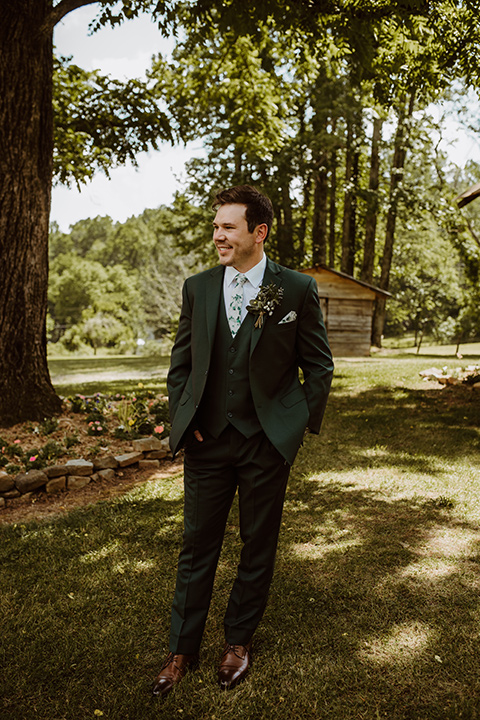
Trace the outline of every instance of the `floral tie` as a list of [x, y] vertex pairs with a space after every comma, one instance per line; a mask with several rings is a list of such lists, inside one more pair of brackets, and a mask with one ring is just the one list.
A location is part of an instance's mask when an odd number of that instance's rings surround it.
[[243, 287], [248, 278], [239, 273], [235, 277], [233, 283], [232, 295], [231, 297], [228, 314], [228, 322], [233, 338], [236, 335], [241, 325], [241, 314], [243, 302]]

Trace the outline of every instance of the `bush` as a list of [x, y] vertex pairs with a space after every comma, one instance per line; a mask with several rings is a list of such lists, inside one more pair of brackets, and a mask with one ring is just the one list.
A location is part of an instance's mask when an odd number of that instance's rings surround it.
[[58, 428], [59, 423], [58, 418], [54, 417], [49, 418], [45, 418], [43, 422], [39, 426], [40, 433], [43, 435], [49, 435], [56, 431]]

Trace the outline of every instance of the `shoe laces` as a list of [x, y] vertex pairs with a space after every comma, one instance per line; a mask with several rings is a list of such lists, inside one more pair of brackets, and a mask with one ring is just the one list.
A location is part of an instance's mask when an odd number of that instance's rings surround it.
[[161, 668], [161, 671], [165, 669], [167, 667], [174, 662], [175, 656], [176, 655], [172, 652], [171, 653], [170, 651]]
[[[248, 648], [244, 645], [234, 644], [227, 644], [224, 651], [223, 656], [225, 656], [230, 653], [233, 653], [238, 659], [243, 660], [249, 652]], [[238, 654], [243, 650], [243, 654]]]

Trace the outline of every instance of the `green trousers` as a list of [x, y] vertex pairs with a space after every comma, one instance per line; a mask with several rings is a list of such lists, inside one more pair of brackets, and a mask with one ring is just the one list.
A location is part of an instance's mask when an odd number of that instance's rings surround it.
[[208, 612], [216, 569], [223, 541], [227, 517], [237, 489], [239, 494], [240, 534], [243, 544], [236, 578], [233, 585], [224, 619], [226, 641], [233, 644], [245, 644], [249, 642], [264, 612], [272, 578], [286, 487], [290, 468], [262, 431], [247, 439], [231, 425], [216, 439], [205, 433], [203, 442], [198, 442], [190, 432], [185, 443], [184, 482], [185, 488], [183, 545], [179, 557], [176, 586], [171, 617], [170, 651], [187, 654], [198, 652]]

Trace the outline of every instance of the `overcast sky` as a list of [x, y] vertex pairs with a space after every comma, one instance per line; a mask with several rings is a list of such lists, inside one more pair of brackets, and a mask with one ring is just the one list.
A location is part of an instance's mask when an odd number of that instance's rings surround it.
[[[100, 172], [79, 192], [76, 188], [56, 187], [53, 191], [51, 219], [57, 221], [63, 231], [68, 231], [69, 226], [82, 219], [102, 215], [110, 215], [114, 220], [123, 222], [130, 216], [140, 214], [146, 208], [155, 208], [162, 204], [169, 204], [176, 189], [180, 189], [185, 162], [193, 156], [201, 154], [202, 143], [191, 143], [186, 149], [163, 144], [159, 151], [152, 151], [138, 155], [139, 168], [135, 170], [131, 165], [112, 170], [110, 181]], [[95, 4], [70, 12], [56, 28], [54, 39], [57, 53], [64, 55], [72, 55], [75, 63], [88, 70], [95, 69], [118, 78], [141, 77], [150, 65], [152, 55], [159, 52], [166, 53], [173, 47], [173, 41], [163, 38], [148, 15], [126, 22], [116, 29], [104, 28], [89, 36], [88, 26], [97, 13]], [[452, 115], [447, 138], [450, 144], [450, 157], [461, 168], [470, 156], [480, 161], [480, 137], [466, 134], [458, 128]]]

